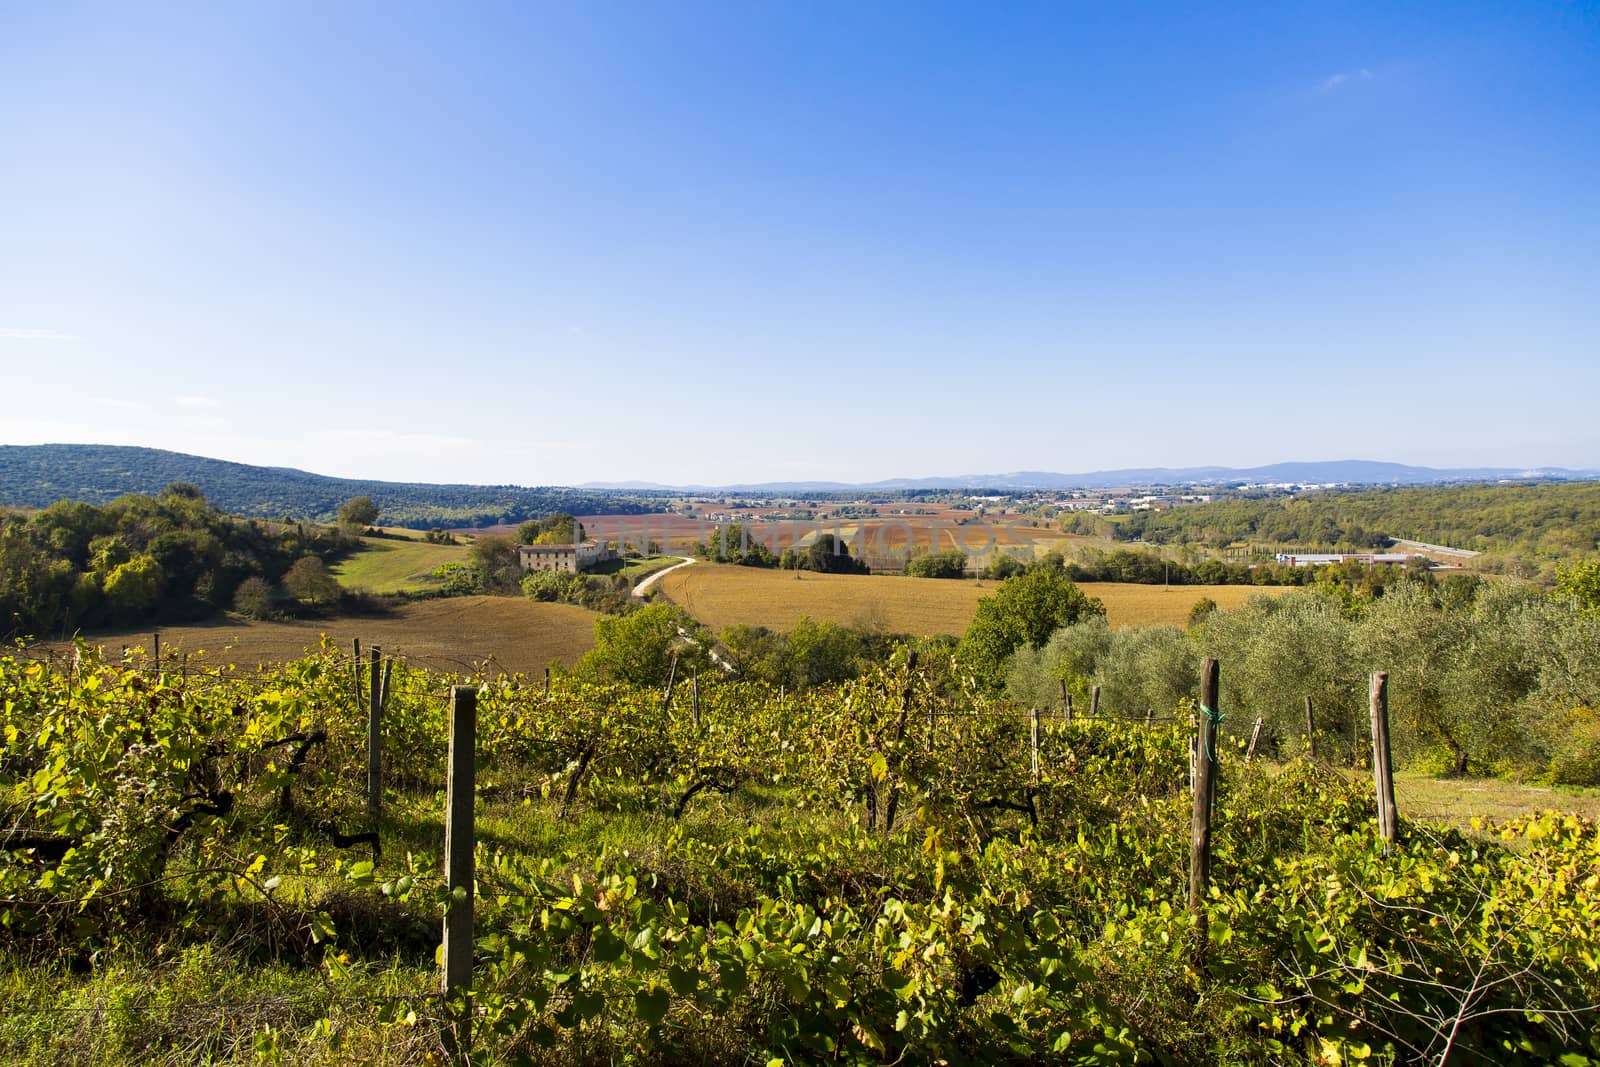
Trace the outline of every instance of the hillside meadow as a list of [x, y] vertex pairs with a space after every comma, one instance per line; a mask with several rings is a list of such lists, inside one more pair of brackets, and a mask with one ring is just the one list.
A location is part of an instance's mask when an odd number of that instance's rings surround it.
[[[959, 635], [967, 629], [978, 601], [998, 588], [997, 582], [881, 576], [838, 575], [700, 563], [666, 574], [657, 585], [662, 593], [715, 631], [736, 623], [787, 631], [802, 617], [894, 633]], [[1247, 586], [1159, 586], [1119, 583], [1083, 583], [1082, 589], [1105, 604], [1111, 626], [1183, 625], [1195, 603], [1208, 596], [1224, 609], [1239, 606], [1255, 595], [1278, 595], [1282, 589]]]
[[363, 537], [358, 551], [328, 569], [346, 589], [360, 589], [379, 594], [415, 592], [438, 588], [444, 583], [432, 573], [439, 566], [449, 563], [466, 563], [470, 546], [463, 544], [434, 544], [425, 542], [413, 531], [406, 531], [398, 537], [374, 538]]

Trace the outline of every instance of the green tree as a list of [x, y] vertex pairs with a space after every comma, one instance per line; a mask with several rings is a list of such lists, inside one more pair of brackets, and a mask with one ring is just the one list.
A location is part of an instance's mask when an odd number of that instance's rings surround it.
[[1600, 557], [1558, 567], [1554, 594], [1556, 598], [1573, 604], [1585, 612], [1600, 613]]
[[908, 576], [919, 577], [961, 579], [964, 575], [968, 555], [958, 549], [913, 557], [907, 561], [905, 571]]
[[791, 684], [800, 688], [844, 681], [858, 675], [864, 650], [861, 635], [832, 621], [815, 621], [803, 616], [786, 635], [785, 673]]
[[337, 601], [341, 590], [337, 581], [327, 570], [321, 559], [314, 556], [304, 556], [297, 560], [284, 575], [282, 581], [283, 586], [290, 596], [315, 606], [323, 602]]
[[988, 580], [1001, 581], [1026, 572], [1027, 566], [1021, 560], [1012, 555], [1001, 553], [995, 553], [991, 557], [988, 565], [983, 572], [983, 577]]
[[159, 598], [162, 576], [161, 567], [153, 557], [140, 554], [115, 567], [106, 578], [104, 589], [106, 603], [118, 621], [136, 621], [152, 609]]
[[274, 616], [274, 594], [271, 584], [257, 576], [251, 576], [240, 583], [235, 592], [233, 602], [234, 611], [246, 617], [254, 619], [268, 619]]
[[514, 537], [518, 544], [562, 544], [569, 545], [582, 542], [585, 538], [585, 530], [572, 514], [559, 513], [542, 519], [527, 520], [517, 527]]
[[861, 574], [869, 573], [869, 569], [864, 563], [851, 557], [848, 545], [843, 539], [826, 533], [819, 536], [806, 550], [801, 558], [801, 568], [822, 573]]
[[620, 681], [636, 685], [657, 686], [666, 682], [675, 658], [684, 672], [690, 667], [703, 668], [708, 664], [703, 642], [695, 637], [697, 625], [681, 608], [660, 602], [620, 616], [598, 618], [595, 623], [596, 646], [581, 661], [582, 667]]
[[1188, 614], [1186, 626], [1192, 629], [1203, 624], [1210, 616], [1218, 610], [1218, 603], [1210, 597], [1202, 597], [1193, 604]]
[[786, 680], [784, 659], [787, 647], [784, 636], [765, 627], [742, 624], [735, 624], [725, 628], [720, 635], [719, 650], [724, 661], [730, 664], [739, 679], [765, 682], [774, 686]]
[[979, 600], [974, 616], [962, 641], [963, 656], [979, 677], [992, 687], [1000, 685], [1006, 660], [1021, 648], [1039, 648], [1058, 629], [1106, 611], [1100, 601], [1084, 594], [1061, 570], [1041, 567], [1003, 581], [994, 593]]
[[360, 495], [347, 500], [338, 507], [337, 516], [339, 524], [347, 529], [359, 529], [372, 525], [378, 517], [380, 511], [370, 496]]
[[499, 536], [482, 536], [474, 541], [469, 552], [469, 559], [478, 589], [482, 593], [499, 595], [516, 594], [520, 589], [520, 584], [523, 573], [516, 545], [506, 538]]

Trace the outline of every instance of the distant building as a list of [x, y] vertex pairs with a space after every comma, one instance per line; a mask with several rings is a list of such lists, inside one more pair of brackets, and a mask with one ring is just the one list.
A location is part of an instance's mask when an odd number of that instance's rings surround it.
[[1294, 566], [1313, 566], [1342, 563], [1352, 561], [1364, 564], [1388, 564], [1403, 565], [1412, 557], [1404, 554], [1365, 553], [1325, 554], [1299, 554], [1279, 553], [1276, 557], [1277, 562], [1284, 563]]
[[589, 569], [596, 564], [616, 559], [617, 555], [614, 550], [592, 539], [578, 544], [549, 544], [517, 545], [519, 563], [524, 571], [553, 571], [576, 573]]

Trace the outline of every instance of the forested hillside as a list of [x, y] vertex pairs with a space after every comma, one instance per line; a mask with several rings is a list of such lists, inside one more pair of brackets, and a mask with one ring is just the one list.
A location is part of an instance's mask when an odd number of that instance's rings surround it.
[[1239, 541], [1338, 549], [1378, 548], [1394, 537], [1502, 554], [1517, 553], [1552, 558], [1592, 554], [1600, 541], [1600, 482], [1411, 487], [1323, 493], [1276, 499], [1229, 498], [1206, 504], [1135, 513], [1115, 527], [1115, 537], [1163, 543], [1200, 542], [1220, 546]]
[[192, 485], [178, 483], [156, 496], [130, 495], [103, 506], [64, 500], [32, 515], [0, 515], [0, 633], [42, 636], [88, 627], [205, 618], [232, 604], [254, 612], [265, 611], [279, 582], [293, 588], [297, 597], [311, 603], [338, 598], [338, 586], [324, 571], [322, 562], [347, 550], [350, 543], [339, 530], [303, 524], [286, 525], [238, 518], [213, 509]]
[[444, 485], [333, 478], [287, 468], [261, 467], [147, 448], [98, 445], [54, 444], [31, 446], [0, 446], [0, 504], [41, 508], [63, 499], [102, 505], [127, 494], [155, 494], [174, 482], [196, 484], [221, 511], [251, 516], [333, 522], [339, 504], [355, 496], [370, 496], [378, 506], [384, 524], [421, 529], [514, 523], [555, 513], [639, 513], [657, 509], [639, 497], [547, 487]]

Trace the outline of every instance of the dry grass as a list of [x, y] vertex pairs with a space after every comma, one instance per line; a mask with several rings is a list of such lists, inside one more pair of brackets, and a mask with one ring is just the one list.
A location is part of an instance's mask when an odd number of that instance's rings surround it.
[[[1441, 778], [1402, 772], [1395, 776], [1396, 806], [1406, 817], [1440, 821], [1466, 828], [1474, 816], [1502, 821], [1543, 810], [1580, 814], [1592, 819], [1600, 819], [1600, 789], [1553, 788], [1497, 779]], [[1371, 785], [1371, 773], [1364, 776], [1366, 784]]]
[[[883, 576], [830, 575], [719, 565], [699, 564], [669, 573], [658, 584], [664, 594], [714, 630], [741, 623], [787, 631], [803, 616], [895, 633], [923, 635], [964, 633], [980, 598], [993, 592], [999, 583]], [[1222, 609], [1241, 605], [1252, 595], [1282, 591], [1244, 586], [1153, 586], [1117, 583], [1084, 583], [1083, 590], [1105, 602], [1112, 626], [1183, 625], [1194, 602], [1209, 595]]]
[[[291, 660], [317, 648], [324, 633], [340, 648], [349, 650], [352, 638], [404, 655], [413, 662], [443, 670], [466, 670], [476, 663], [491, 659], [504, 671], [539, 673], [552, 659], [572, 664], [593, 646], [595, 613], [576, 606], [533, 602], [521, 598], [474, 596], [427, 601], [406, 605], [391, 615], [288, 622], [250, 622], [234, 620], [160, 628], [164, 661], [170, 653], [205, 651], [207, 664], [233, 663], [245, 667]], [[88, 636], [88, 640], [114, 653], [122, 646], [148, 648], [149, 631]]]

